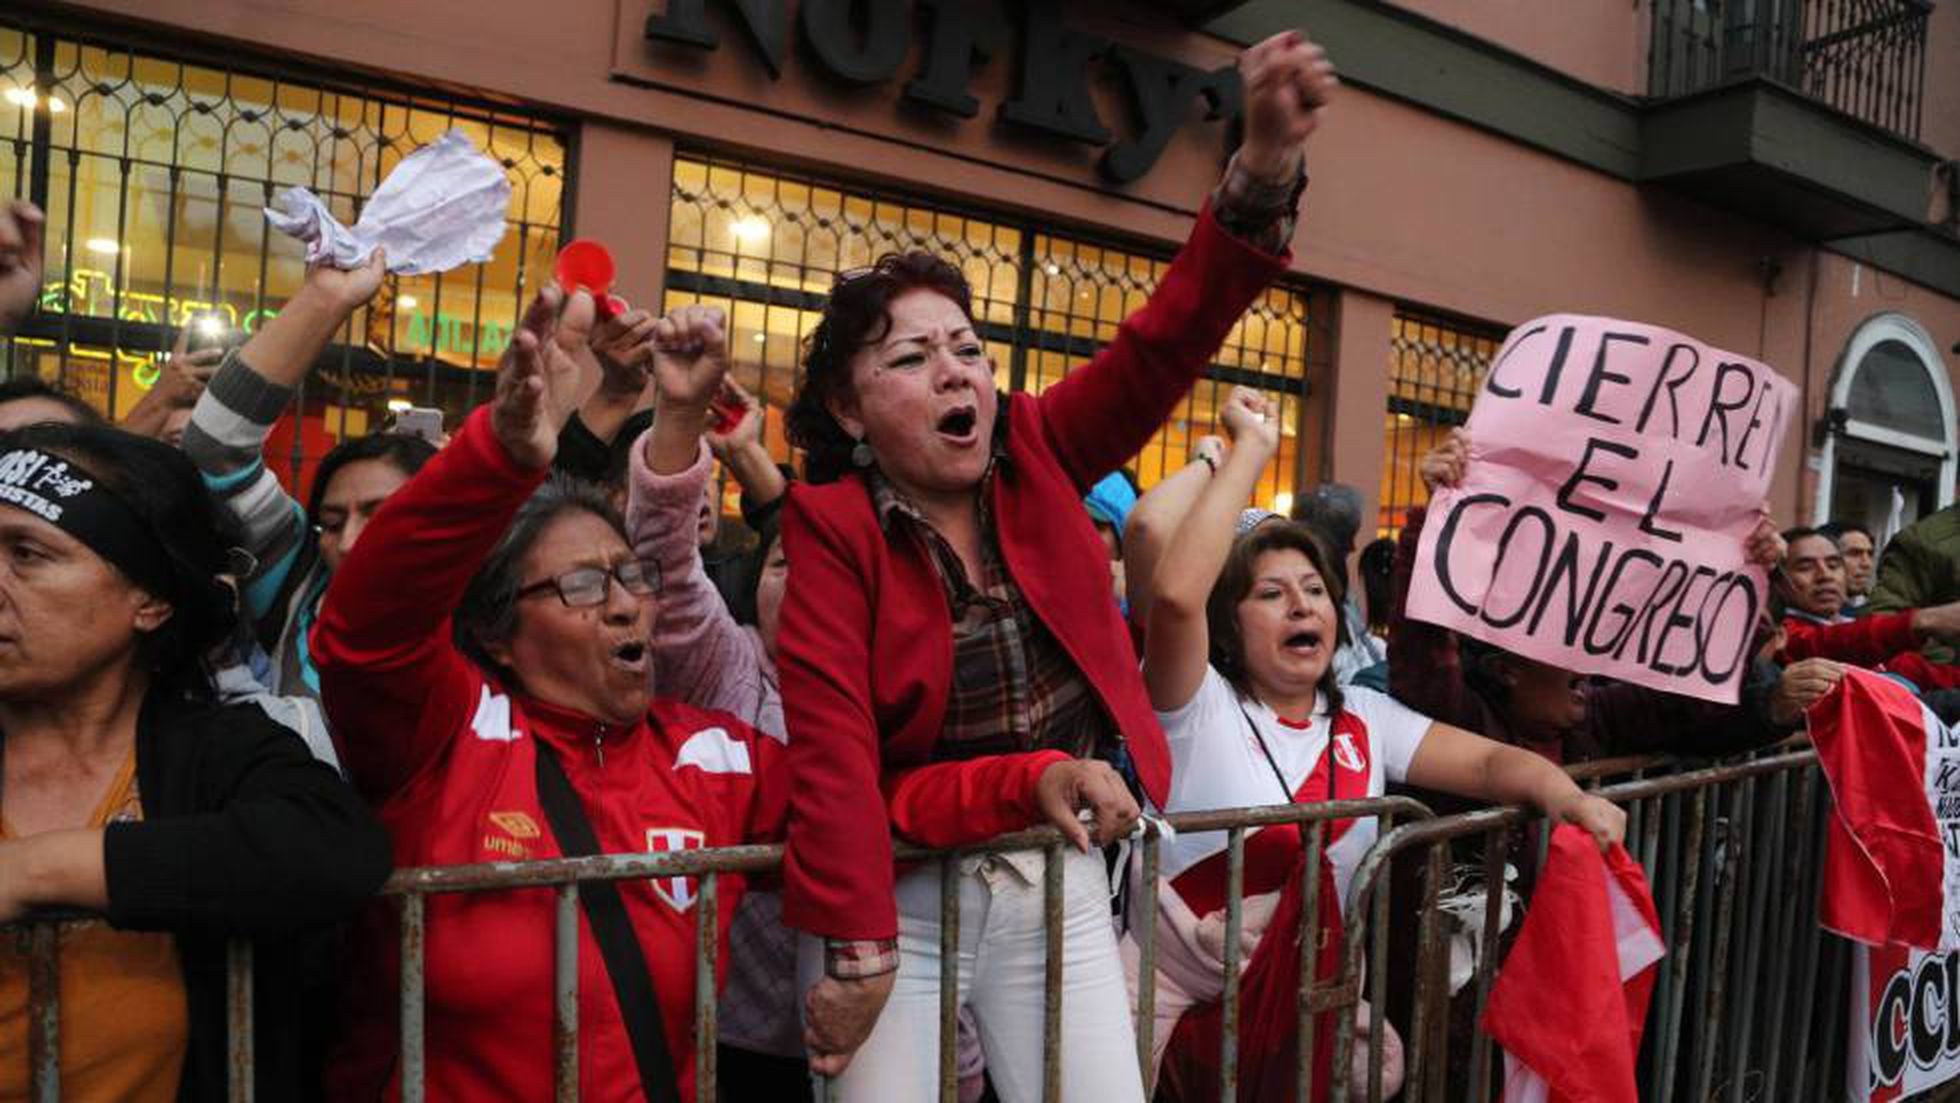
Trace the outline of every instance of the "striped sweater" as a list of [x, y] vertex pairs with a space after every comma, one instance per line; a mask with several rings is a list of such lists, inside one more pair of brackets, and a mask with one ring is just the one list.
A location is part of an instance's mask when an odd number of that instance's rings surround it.
[[275, 423], [292, 401], [294, 389], [266, 380], [234, 350], [229, 353], [194, 408], [181, 445], [200, 471], [207, 486], [243, 525], [246, 548], [257, 564], [243, 581], [242, 597], [258, 643], [270, 658], [269, 688], [276, 694], [319, 698], [319, 683], [305, 640], [328, 579], [316, 536], [302, 505], [288, 494], [263, 460], [263, 446]]

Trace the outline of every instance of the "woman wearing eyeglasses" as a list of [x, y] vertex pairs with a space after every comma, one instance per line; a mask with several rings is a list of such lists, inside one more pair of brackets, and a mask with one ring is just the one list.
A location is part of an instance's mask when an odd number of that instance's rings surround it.
[[[1289, 32], [1245, 52], [1245, 141], [1157, 290], [1098, 356], [1041, 393], [1000, 397], [959, 268], [923, 252], [896, 256], [835, 286], [806, 353], [804, 381], [788, 418], [792, 439], [806, 450], [808, 484], [792, 489], [783, 523], [790, 573], [778, 644], [794, 791], [786, 871], [785, 920], [806, 933], [806, 1036], [815, 1070], [836, 1077], [844, 1100], [929, 1099], [938, 1062], [939, 889], [935, 870], [894, 875], [886, 819], [874, 797], [905, 769], [933, 762], [1011, 760], [1032, 751], [1110, 764], [1108, 780], [1128, 772], [1154, 802], [1168, 798], [1170, 759], [1111, 593], [1108, 555], [1079, 502], [1088, 489], [1136, 453], [1183, 399], [1245, 309], [1284, 270], [1303, 173], [1301, 148], [1336, 81], [1322, 51]], [[1006, 1103], [1041, 1097], [1044, 947], [1041, 859], [1020, 855], [962, 863], [959, 992], [978, 1022], [991, 1081]], [[1066, 859], [1061, 1094], [1069, 1099], [1138, 1100], [1143, 1097], [1101, 858], [1085, 850]], [[1012, 824], [971, 819], [947, 824], [941, 810], [902, 806], [897, 826], [924, 843], [960, 842]], [[1135, 802], [1122, 791], [1123, 808], [1098, 822], [1099, 843], [1135, 818]], [[1087, 786], [1076, 794], [1086, 807], [1104, 800]]]
[[[636, 558], [606, 497], [592, 488], [547, 480], [547, 469], [578, 390], [575, 356], [593, 323], [591, 298], [548, 290], [531, 305], [500, 369], [496, 398], [382, 508], [331, 582], [313, 638], [325, 699], [353, 783], [378, 805], [401, 867], [560, 857], [577, 851], [578, 835], [590, 835], [591, 852], [624, 853], [715, 847], [778, 837], [782, 818], [781, 747], [735, 717], [650, 694], [650, 645], [662, 585], [657, 566]], [[551, 1096], [553, 1080], [553, 893], [537, 890], [432, 897], [428, 905], [426, 1068], [432, 1098], [531, 1100]], [[579, 1026], [582, 1099], [692, 1098], [697, 879], [670, 877], [617, 883], [620, 938], [601, 934], [604, 891], [582, 890]], [[395, 908], [380, 905], [361, 927], [351, 1031], [333, 1071], [336, 1098], [375, 1099], [397, 1069]], [[692, 350], [655, 368], [707, 376], [725, 359], [700, 350], [724, 345], [718, 319], [692, 317], [657, 329], [659, 339]], [[907, 783], [929, 803], [962, 792], [956, 768], [916, 773]], [[661, 417], [700, 425], [712, 387], [695, 387], [703, 401], [665, 406]], [[724, 878], [716, 919], [722, 946], [743, 885]], [[652, 336], [633, 355], [656, 358]]]
[[[546, 479], [559, 432], [574, 407], [578, 371], [572, 354], [586, 342], [594, 307], [582, 292], [563, 305], [554, 289], [532, 303], [501, 367], [494, 401], [471, 416], [453, 441], [385, 504], [332, 578], [313, 639], [325, 699], [352, 780], [379, 808], [403, 867], [554, 857], [571, 852], [566, 801], [602, 853], [641, 852], [730, 845], [778, 831], [780, 809], [766, 780], [778, 749], [736, 718], [649, 695], [649, 644], [661, 581], [628, 547], [619, 518], [599, 491]], [[533, 1100], [552, 1094], [553, 893], [535, 890], [434, 897], [428, 902], [426, 1068], [432, 1098]], [[579, 1042], [583, 1099], [692, 1098], [696, 879], [673, 877], [616, 883], [657, 1009], [649, 1016], [632, 983], [616, 989], [613, 951], [597, 938], [591, 893], [581, 928]], [[395, 908], [383, 905], [363, 925], [352, 1029], [334, 1073], [336, 1097], [378, 1098], [397, 1067]], [[732, 877], [716, 900], [722, 934], [742, 892]]]

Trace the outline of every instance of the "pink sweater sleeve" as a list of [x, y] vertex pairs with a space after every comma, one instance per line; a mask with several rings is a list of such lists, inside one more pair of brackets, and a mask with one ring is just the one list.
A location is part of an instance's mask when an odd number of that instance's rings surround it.
[[675, 475], [657, 475], [646, 465], [644, 434], [630, 451], [627, 520], [628, 537], [637, 558], [658, 568], [661, 582], [652, 648], [657, 691], [699, 708], [732, 713], [770, 736], [783, 736], [780, 708], [765, 710], [768, 680], [758, 638], [737, 623], [704, 571], [697, 539], [696, 513], [712, 472], [711, 457], [704, 443], [693, 466]]

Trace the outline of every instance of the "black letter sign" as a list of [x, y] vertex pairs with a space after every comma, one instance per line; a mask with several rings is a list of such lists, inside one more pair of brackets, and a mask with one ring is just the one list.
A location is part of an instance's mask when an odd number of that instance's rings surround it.
[[924, 63], [919, 74], [905, 85], [904, 94], [907, 99], [969, 119], [977, 114], [979, 103], [967, 90], [976, 64], [988, 60], [1001, 43], [1001, 24], [977, 21], [971, 0], [921, 0], [920, 7], [930, 13], [931, 31]]
[[[644, 33], [648, 39], [712, 50], [719, 45], [718, 35], [708, 26], [705, 14], [705, 0], [668, 0], [667, 12], [648, 16]], [[740, 15], [740, 20], [773, 79], [780, 77], [785, 45], [783, 0], [729, 0]]]
[[1106, 51], [1109, 45], [1100, 38], [1063, 27], [1057, 6], [1043, 0], [1025, 0], [1025, 47], [1020, 59], [1017, 95], [999, 110], [1003, 120], [1090, 144], [1108, 143], [1111, 135], [1098, 116], [1087, 87], [1088, 64]]
[[863, 85], [889, 80], [902, 64], [910, 44], [910, 22], [908, 5], [902, 0], [803, 0], [799, 22], [806, 42], [823, 67], [842, 80]]

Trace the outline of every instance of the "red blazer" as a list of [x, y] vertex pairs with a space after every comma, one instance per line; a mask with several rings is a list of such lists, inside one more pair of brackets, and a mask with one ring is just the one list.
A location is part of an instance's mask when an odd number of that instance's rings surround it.
[[[927, 762], [940, 736], [951, 673], [952, 633], [946, 600], [926, 547], [911, 538], [887, 539], [862, 479], [851, 474], [831, 484], [792, 486], [781, 526], [791, 572], [779, 628], [779, 661], [793, 777], [785, 878], [785, 921], [802, 930], [837, 939], [884, 939], [897, 933], [889, 826], [880, 788], [886, 773]], [[1080, 501], [1090, 486], [1135, 455], [1174, 411], [1244, 311], [1287, 265], [1288, 257], [1264, 253], [1220, 229], [1207, 207], [1153, 295], [1095, 358], [1039, 395], [1013, 394], [1003, 405], [1007, 457], [992, 483], [991, 502], [1002, 559], [1034, 611], [1075, 662], [1127, 741], [1148, 796], [1161, 805], [1168, 792], [1170, 761], [1167, 745], [1150, 707], [1124, 622], [1111, 598], [1107, 554]]]

